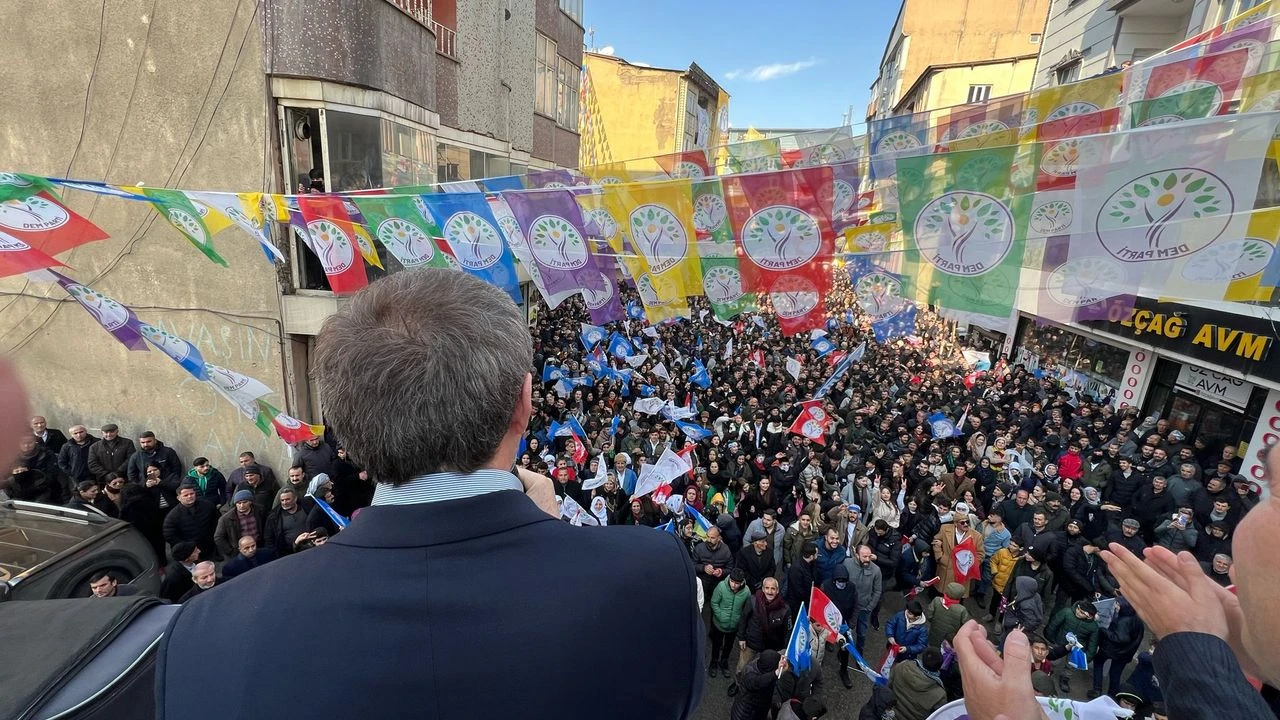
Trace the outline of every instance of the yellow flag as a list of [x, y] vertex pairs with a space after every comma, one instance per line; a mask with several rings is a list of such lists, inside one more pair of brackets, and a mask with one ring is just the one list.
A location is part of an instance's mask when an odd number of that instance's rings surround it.
[[1224, 300], [1241, 302], [1269, 300], [1275, 287], [1262, 282], [1275, 250], [1275, 246], [1280, 235], [1280, 208], [1269, 208], [1251, 213], [1246, 237], [1238, 240], [1220, 241], [1201, 252], [1215, 251], [1220, 254], [1228, 270], [1232, 272], [1232, 280], [1227, 289]]
[[637, 290], [644, 306], [646, 316], [650, 323], [655, 324], [672, 319], [689, 317], [689, 309], [687, 301], [684, 297], [663, 298], [658, 295], [649, 273], [642, 273], [637, 280]]
[[624, 240], [620, 225], [614, 213], [619, 209], [607, 207], [603, 196], [598, 193], [582, 193], [574, 196], [580, 208], [588, 234], [599, 233], [599, 238], [607, 245], [608, 251], [598, 245], [594, 247], [598, 254], [609, 256], [618, 260], [628, 276], [634, 280], [649, 270], [642, 257], [624, 251]]
[[877, 253], [889, 251], [897, 248], [898, 243], [895, 242], [897, 227], [896, 223], [877, 223], [847, 228], [844, 232], [846, 240], [846, 252], [855, 253]]
[[604, 185], [634, 182], [639, 179], [634, 177], [628, 170], [624, 163], [614, 163], [610, 164], [602, 164], [584, 168], [583, 173], [591, 180], [593, 184]]
[[1123, 82], [1123, 73], [1116, 72], [1068, 84], [1046, 88], [1031, 93], [1028, 97], [1024, 118], [1022, 141], [1036, 140], [1037, 124], [1074, 116], [1096, 112], [1103, 109], [1114, 107], [1118, 104]]
[[[630, 245], [626, 252], [638, 255], [644, 262], [657, 297], [664, 300], [702, 295], [701, 269], [696, 247], [692, 199], [692, 181], [683, 179], [657, 183], [609, 185], [601, 189], [604, 206], [617, 221], [621, 232]], [[640, 278], [633, 270], [633, 277]]]
[[374, 266], [383, 269], [371, 237], [368, 232], [363, 215], [357, 206], [348, 199], [344, 198], [343, 203], [344, 209], [351, 220], [351, 226], [354, 232], [357, 247], [365, 261]]
[[[1241, 82], [1241, 98], [1239, 112], [1243, 113], [1264, 112], [1270, 112], [1280, 109], [1280, 71], [1261, 73], [1243, 78]], [[1280, 141], [1273, 139], [1268, 151], [1268, 157], [1274, 160], [1280, 157]]]

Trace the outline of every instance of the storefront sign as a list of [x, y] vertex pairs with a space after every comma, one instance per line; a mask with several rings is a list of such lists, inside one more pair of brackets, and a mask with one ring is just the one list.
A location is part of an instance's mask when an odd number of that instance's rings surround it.
[[1151, 368], [1154, 361], [1154, 353], [1147, 350], [1132, 350], [1130, 354], [1129, 360], [1121, 382], [1119, 395], [1116, 399], [1117, 408], [1121, 409], [1140, 406], [1151, 376]]
[[1175, 383], [1178, 387], [1202, 398], [1239, 410], [1244, 410], [1248, 403], [1254, 386], [1250, 383], [1198, 367], [1183, 364]]
[[1249, 315], [1241, 315], [1176, 303], [1162, 303], [1140, 296], [1131, 309], [1115, 308], [1112, 316], [1105, 320], [1081, 321], [1080, 325], [1124, 339], [1171, 351], [1203, 361], [1206, 365], [1220, 367], [1280, 382], [1280, 363], [1267, 362], [1272, 348], [1280, 338], [1268, 319]]
[[1269, 484], [1262, 481], [1265, 476], [1264, 462], [1257, 457], [1259, 450], [1280, 441], [1280, 390], [1269, 391], [1253, 435], [1247, 448], [1243, 455], [1241, 474], [1248, 479], [1258, 484], [1262, 490], [1264, 497], [1268, 495]]

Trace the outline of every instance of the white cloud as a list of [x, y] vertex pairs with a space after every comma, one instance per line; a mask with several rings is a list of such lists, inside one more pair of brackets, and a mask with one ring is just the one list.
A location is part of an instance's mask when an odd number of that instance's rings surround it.
[[614, 46], [610, 45], [597, 49], [595, 52], [602, 55], [612, 56], [615, 54], [615, 50]]
[[735, 69], [724, 74], [726, 80], [734, 80], [740, 78], [755, 82], [764, 82], [794, 74], [808, 68], [819, 64], [820, 60], [813, 58], [790, 63], [775, 63], [757, 66], [748, 70]]

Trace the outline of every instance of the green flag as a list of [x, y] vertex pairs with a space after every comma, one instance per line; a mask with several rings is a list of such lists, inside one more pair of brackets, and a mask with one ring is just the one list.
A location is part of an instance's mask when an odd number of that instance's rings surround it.
[[734, 243], [732, 230], [722, 192], [721, 184], [718, 178], [692, 183], [693, 220], [698, 239], [698, 251], [700, 259], [703, 289], [716, 317], [722, 320], [727, 320], [742, 312], [756, 309], [756, 294], [745, 292]]
[[185, 237], [210, 260], [224, 267], [229, 267], [228, 263], [214, 249], [211, 235], [200, 212], [183, 192], [175, 190], [137, 187], [123, 187], [124, 190], [148, 197], [159, 214]]
[[1209, 117], [1221, 105], [1220, 89], [1215, 85], [1208, 85], [1179, 93], [1175, 93], [1152, 99], [1136, 101], [1130, 104], [1130, 127], [1135, 128]]
[[43, 177], [20, 173], [0, 172], [0, 203], [12, 200], [20, 200], [42, 192], [48, 193], [56, 199], [61, 200], [53, 184]]
[[1030, 188], [1015, 187], [1011, 177], [1018, 145], [898, 159], [897, 178], [900, 191], [900, 216], [906, 243], [907, 274], [916, 281], [920, 299], [953, 310], [1007, 318], [1015, 303], [1025, 239]]
[[439, 248], [435, 239], [442, 237], [442, 233], [430, 211], [418, 195], [404, 195], [391, 197], [370, 197], [354, 196], [350, 197], [364, 215], [370, 235], [378, 240], [405, 268], [420, 267], [454, 267], [449, 261], [449, 256]]

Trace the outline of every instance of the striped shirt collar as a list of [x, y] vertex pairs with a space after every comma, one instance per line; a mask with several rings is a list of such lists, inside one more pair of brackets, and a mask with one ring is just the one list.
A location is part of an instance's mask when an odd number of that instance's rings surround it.
[[511, 472], [488, 469], [481, 469], [470, 473], [443, 472], [417, 476], [399, 485], [381, 483], [376, 486], [372, 505], [409, 505], [462, 499], [489, 493], [511, 490], [523, 492], [523, 485]]

